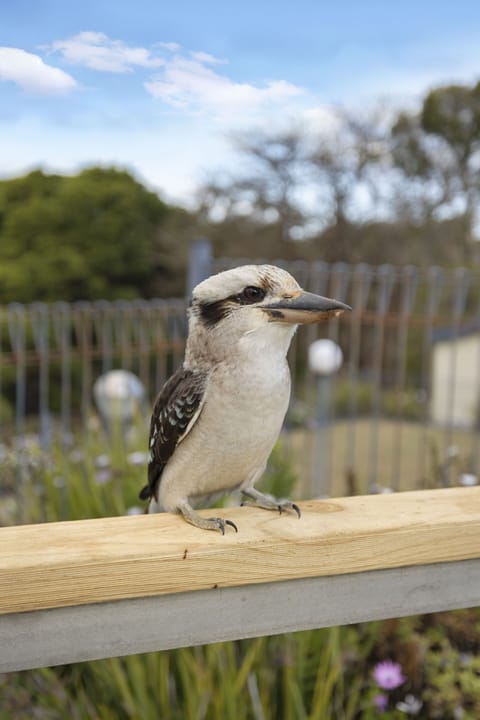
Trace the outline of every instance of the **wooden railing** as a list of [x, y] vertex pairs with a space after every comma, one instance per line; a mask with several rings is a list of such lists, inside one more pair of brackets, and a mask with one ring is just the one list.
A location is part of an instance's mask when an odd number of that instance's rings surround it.
[[228, 531], [225, 536], [195, 529], [175, 515], [121, 517], [3, 528], [0, 532], [0, 671], [22, 669], [305, 629], [480, 605], [480, 488], [449, 489], [301, 502], [302, 518], [250, 508], [233, 508], [220, 511], [239, 526], [238, 534]]

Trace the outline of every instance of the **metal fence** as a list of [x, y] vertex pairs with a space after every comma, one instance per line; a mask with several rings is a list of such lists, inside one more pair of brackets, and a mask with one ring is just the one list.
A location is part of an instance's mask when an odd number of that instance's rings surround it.
[[[74, 424], [85, 425], [92, 411], [92, 386], [95, 378], [113, 368], [128, 369], [137, 374], [151, 397], [182, 359], [186, 329], [186, 304], [184, 300], [157, 300], [87, 302], [21, 305], [15, 303], [0, 309], [1, 344], [0, 351], [0, 395], [3, 399], [3, 434], [12, 432], [12, 422], [7, 421], [14, 414], [13, 428], [19, 438], [29, 429], [38, 432], [43, 447], [48, 447], [56, 430], [65, 436], [71, 434]], [[8, 411], [13, 405], [14, 413]]]
[[[299, 328], [290, 351], [293, 384], [292, 401], [286, 424], [285, 441], [305, 495], [317, 491], [319, 436], [329, 456], [322, 459], [321, 494], [335, 494], [476, 482], [480, 466], [478, 403], [480, 396], [480, 298], [478, 276], [463, 268], [454, 269], [378, 266], [277, 261], [306, 289], [343, 300], [352, 306], [353, 311], [324, 325]], [[186, 303], [184, 299], [104, 302], [13, 305], [0, 307], [0, 448], [21, 447], [27, 434], [34, 434], [46, 454], [55, 445], [67, 445], [72, 434], [81, 433], [95, 409], [91, 389], [96, 378], [111, 368], [129, 369], [141, 379], [150, 402], [169, 374], [181, 363], [186, 331]], [[319, 380], [308, 366], [308, 347], [317, 337], [328, 337], [340, 345], [345, 359], [339, 372], [329, 380], [329, 401], [322, 417], [328, 421], [318, 428]], [[217, 271], [252, 260], [217, 259], [210, 268]]]

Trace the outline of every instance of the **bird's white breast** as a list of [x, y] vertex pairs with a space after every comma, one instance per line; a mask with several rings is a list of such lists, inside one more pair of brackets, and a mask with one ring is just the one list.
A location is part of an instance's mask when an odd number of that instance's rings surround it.
[[279, 331], [277, 326], [271, 333], [277, 333], [278, 341], [272, 343], [272, 337], [262, 338], [263, 342], [254, 335], [245, 337], [231, 358], [213, 368], [209, 375], [204, 406], [199, 418], [190, 432], [178, 446], [163, 472], [159, 489], [159, 505], [166, 510], [173, 510], [180, 500], [189, 498], [190, 501], [219, 492], [247, 486], [256, 480], [262, 472], [282, 426], [290, 395], [290, 375], [285, 356], [294, 329]]

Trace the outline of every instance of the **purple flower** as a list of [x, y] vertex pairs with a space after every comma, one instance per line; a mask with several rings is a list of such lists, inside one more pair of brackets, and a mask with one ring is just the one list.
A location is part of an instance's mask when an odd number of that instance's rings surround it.
[[96, 484], [100, 485], [104, 485], [105, 484], [111, 479], [112, 475], [111, 471], [108, 469], [101, 469], [96, 472], [95, 476], [95, 480]]
[[401, 667], [398, 663], [393, 662], [389, 659], [384, 661], [380, 662], [374, 667], [373, 674], [374, 679], [377, 685], [384, 690], [391, 690], [397, 688], [405, 682], [405, 677], [402, 672]]
[[377, 712], [382, 713], [387, 709], [388, 703], [388, 696], [384, 694], [377, 694], [374, 698], [374, 705]]
[[101, 454], [95, 458], [95, 466], [100, 469], [104, 469], [109, 467], [110, 465], [110, 460], [108, 455], [106, 454]]
[[127, 456], [127, 460], [129, 464], [134, 465], [146, 465], [148, 462], [148, 453], [140, 451], [136, 451], [131, 453]]

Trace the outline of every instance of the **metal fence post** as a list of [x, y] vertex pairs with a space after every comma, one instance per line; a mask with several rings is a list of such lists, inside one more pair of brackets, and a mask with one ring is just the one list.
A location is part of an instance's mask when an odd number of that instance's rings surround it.
[[18, 303], [13, 303], [8, 306], [7, 319], [11, 345], [14, 354], [15, 362], [16, 391], [15, 408], [15, 442], [17, 462], [16, 470], [17, 476], [17, 484], [15, 489], [17, 521], [20, 525], [24, 521], [25, 511], [25, 502], [28, 479], [25, 433], [26, 399], [26, 320], [25, 307]]
[[350, 346], [348, 372], [349, 390], [348, 415], [349, 419], [346, 465], [346, 476], [350, 479], [351, 491], [356, 485], [357, 472], [356, 467], [356, 442], [358, 415], [358, 388], [360, 376], [360, 368], [362, 329], [362, 318], [367, 306], [372, 279], [374, 271], [370, 265], [363, 263], [355, 267], [352, 278], [352, 314], [350, 328]]
[[197, 238], [192, 241], [189, 251], [186, 294], [189, 299], [195, 286], [212, 274], [213, 258], [211, 242], [206, 238]]
[[377, 274], [375, 328], [375, 347], [372, 372], [372, 415], [370, 445], [369, 490], [374, 491], [378, 484], [377, 472], [378, 468], [378, 452], [382, 394], [382, 380], [385, 332], [385, 317], [389, 307], [395, 280], [395, 272], [393, 267], [387, 263], [378, 268]]
[[405, 393], [407, 357], [408, 321], [413, 310], [418, 282], [418, 269], [414, 266], [406, 265], [400, 275], [401, 292], [399, 314], [398, 334], [397, 338], [395, 383], [396, 389], [396, 409], [398, 426], [394, 429], [392, 455], [392, 488], [396, 491], [400, 489], [402, 454], [402, 428], [404, 419]]
[[47, 452], [51, 444], [51, 424], [49, 408], [49, 314], [49, 310], [47, 304], [38, 302], [31, 305], [30, 312], [30, 318], [33, 340], [39, 359], [39, 368], [38, 372], [39, 392], [38, 400], [40, 427], [40, 443], [43, 450]]
[[431, 422], [429, 406], [431, 402], [432, 390], [431, 370], [433, 329], [445, 283], [445, 273], [440, 267], [432, 266], [427, 270], [426, 281], [427, 292], [425, 302], [424, 325], [422, 344], [422, 358], [420, 382], [420, 392], [423, 398], [423, 407], [421, 417], [422, 428], [419, 430], [417, 456], [417, 485], [426, 487], [427, 481], [427, 462], [428, 432]]
[[64, 302], [57, 302], [52, 307], [52, 315], [54, 334], [57, 347], [60, 353], [60, 380], [61, 384], [60, 399], [60, 409], [61, 427], [60, 432], [61, 446], [64, 451], [71, 445], [72, 439], [72, 426], [71, 422], [72, 410], [71, 377], [71, 358], [72, 350], [71, 346], [72, 336], [71, 304]]
[[[449, 369], [450, 380], [448, 384], [448, 394], [447, 398], [448, 408], [448, 418], [445, 430], [445, 454], [447, 458], [454, 449], [454, 427], [456, 423], [455, 412], [455, 407], [457, 387], [458, 349], [457, 345], [459, 337], [461, 320], [464, 314], [468, 292], [471, 280], [471, 274], [466, 268], [460, 267], [455, 269], [453, 276], [452, 321], [452, 332]], [[446, 470], [444, 478], [444, 484], [448, 486], [452, 485], [453, 473], [452, 463], [446, 463]]]

